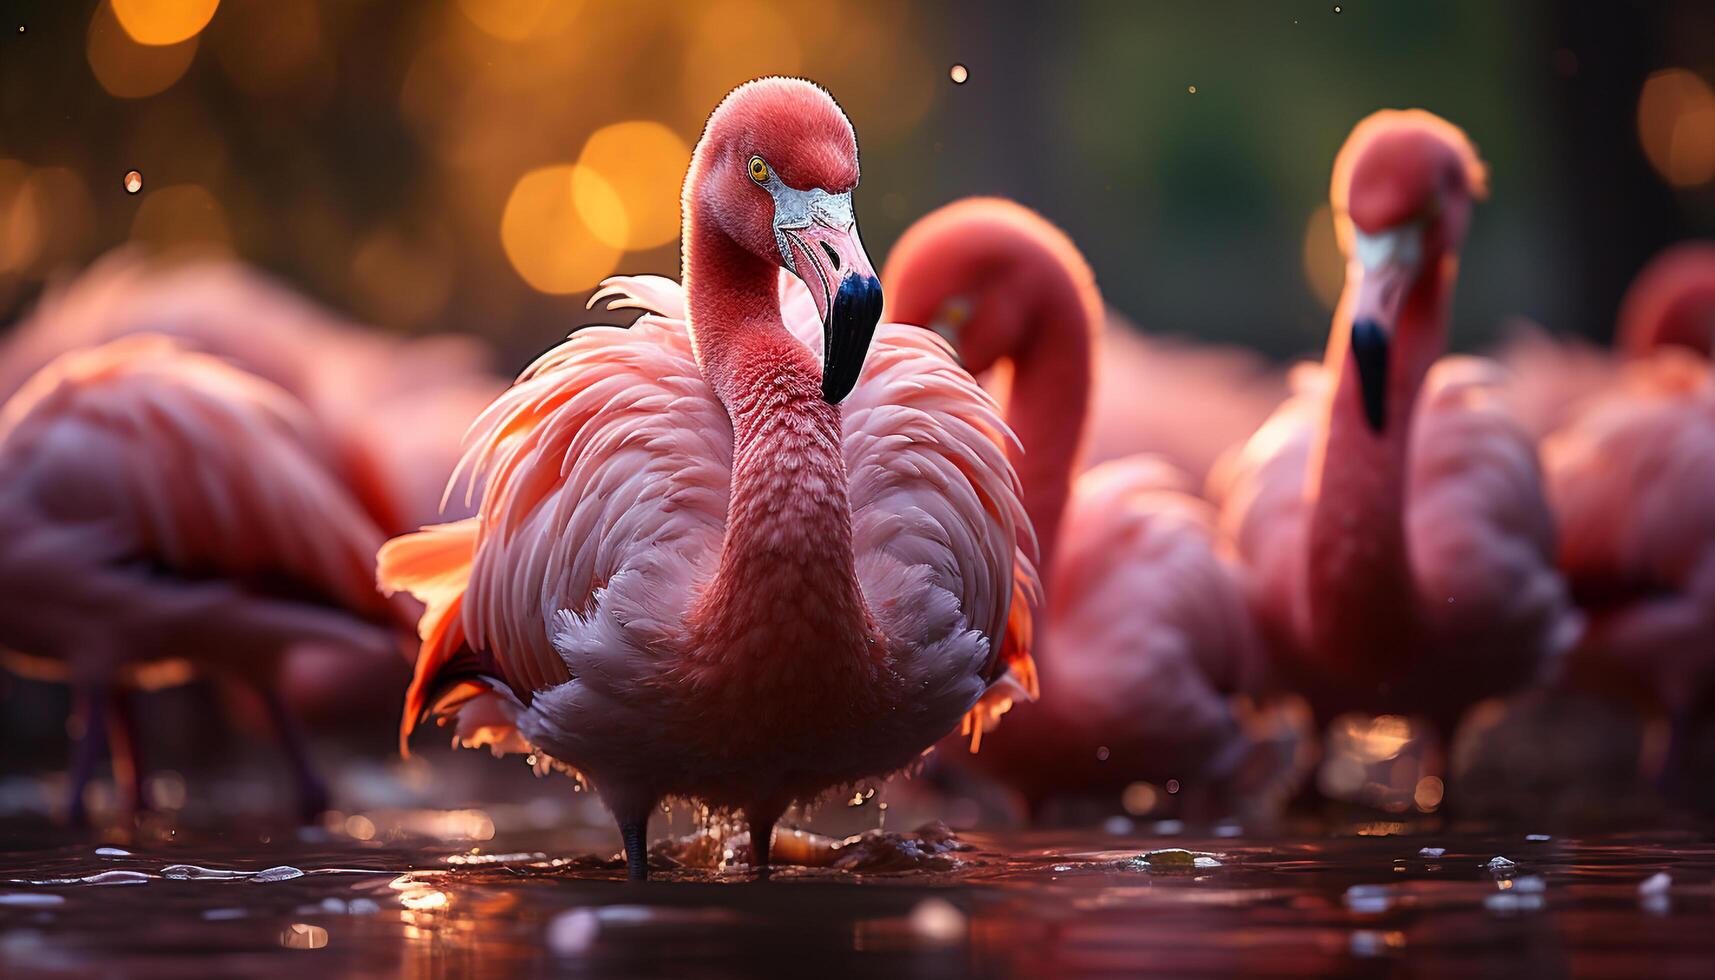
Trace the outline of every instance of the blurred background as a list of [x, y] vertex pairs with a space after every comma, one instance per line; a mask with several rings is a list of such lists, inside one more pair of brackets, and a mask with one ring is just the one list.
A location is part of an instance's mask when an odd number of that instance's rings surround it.
[[[1110, 304], [1148, 332], [1249, 345], [1276, 359], [1320, 352], [1343, 273], [1326, 204], [1331, 159], [1354, 122], [1378, 107], [1424, 106], [1465, 126], [1491, 166], [1492, 199], [1480, 209], [1461, 275], [1453, 344], [1466, 350], [1493, 344], [1518, 320], [1605, 340], [1628, 280], [1663, 245], [1715, 232], [1715, 3], [1253, 2], [962, 3], [607, 0], [5, 0], [0, 13], [0, 336], [48, 289], [113, 248], [238, 256], [335, 308], [397, 334], [472, 333], [493, 344], [508, 375], [579, 325], [610, 316], [583, 308], [593, 286], [612, 272], [677, 274], [678, 186], [705, 115], [734, 84], [765, 73], [803, 74], [829, 86], [858, 127], [865, 174], [856, 198], [865, 239], [878, 265], [909, 222], [953, 198], [980, 193], [1014, 197], [1061, 224], [1087, 252]], [[0, 737], [34, 768], [61, 766], [67, 692], [0, 674]], [[1651, 736], [1631, 723], [1551, 706], [1540, 709], [1569, 770], [1598, 770], [1609, 755], [1620, 787]], [[228, 749], [216, 693], [192, 687], [159, 733], [166, 763]], [[1394, 766], [1406, 735], [1368, 727], [1344, 732], [1361, 763]], [[1419, 779], [1413, 755], [1388, 807], [1435, 810], [1441, 781]], [[380, 712], [362, 744], [387, 753], [396, 713]], [[1377, 783], [1355, 763], [1349, 781]]]
[[1331, 157], [1355, 120], [1378, 106], [1425, 106], [1465, 126], [1492, 167], [1492, 200], [1480, 212], [1460, 283], [1455, 345], [1480, 348], [1519, 316], [1558, 330], [1605, 338], [1624, 284], [1651, 252], [1678, 238], [1715, 233], [1715, 5], [1705, 3], [1255, 2], [958, 3], [606, 0], [200, 0], [196, 2], [7, 0], [0, 32], [0, 328], [21, 316], [46, 284], [121, 243], [234, 253], [355, 316], [397, 332], [473, 331], [494, 341], [510, 371], [584, 321], [588, 290], [613, 271], [677, 273], [677, 192], [690, 147], [708, 110], [733, 84], [763, 73], [801, 73], [825, 83], [853, 117], [863, 145], [864, 179], [856, 199], [866, 240], [879, 263], [902, 228], [932, 207], [971, 192], [1010, 195], [1050, 215], [1087, 250], [1110, 302], [1148, 331], [1251, 344], [1278, 358], [1318, 350], [1342, 273], [1325, 204]]

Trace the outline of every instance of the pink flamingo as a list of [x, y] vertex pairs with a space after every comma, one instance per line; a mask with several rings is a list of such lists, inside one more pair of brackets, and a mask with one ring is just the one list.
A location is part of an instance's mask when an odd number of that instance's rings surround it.
[[1038, 214], [1009, 200], [976, 198], [947, 205], [914, 223], [895, 245], [883, 275], [894, 319], [928, 325], [950, 338], [968, 370], [998, 373], [1008, 420], [1023, 447], [1014, 451], [1026, 508], [1042, 549], [1046, 606], [1035, 639], [1046, 694], [983, 742], [973, 762], [1004, 779], [1024, 796], [1034, 813], [1052, 796], [1111, 794], [1136, 780], [1220, 781], [1240, 760], [1246, 742], [1223, 693], [1235, 690], [1254, 653], [1254, 638], [1241, 584], [1215, 550], [1213, 508], [1188, 491], [1192, 481], [1159, 456], [1132, 456], [1082, 471], [1096, 350], [1105, 316], [1091, 270], [1071, 240]]
[[[683, 185], [684, 288], [658, 278], [612, 279], [596, 297], [646, 311], [630, 329], [585, 328], [544, 356], [474, 424], [461, 470], [483, 481], [477, 516], [390, 541], [380, 554], [380, 582], [424, 599], [423, 643], [402, 726], [406, 737], [425, 710], [454, 722], [460, 742], [546, 756], [588, 778], [617, 819], [631, 877], [647, 876], [645, 825], [660, 799], [681, 796], [746, 816], [756, 867], [767, 869], [773, 824], [790, 803], [908, 765], [962, 721], [981, 726], [1034, 684], [1027, 648], [1030, 578], [1014, 541], [1024, 521], [998, 410], [938, 340], [916, 327], [880, 326], [881, 290], [858, 236], [850, 196], [859, 178], [855, 133], [826, 92], [803, 80], [770, 78], [741, 85], [711, 114]], [[809, 287], [781, 302], [781, 266]]]
[[405, 612], [377, 595], [372, 585], [373, 553], [383, 536], [331, 469], [329, 448], [299, 403], [275, 386], [159, 337], [137, 336], [61, 356], [40, 370], [0, 411], [0, 540], [0, 645], [14, 670], [72, 683], [85, 721], [71, 765], [69, 815], [83, 820], [83, 791], [106, 741], [108, 712], [118, 709], [116, 768], [133, 807], [144, 807], [137, 741], [121, 688], [181, 680], [192, 671], [229, 675], [254, 685], [264, 699], [291, 761], [306, 817], [324, 808], [326, 795], [311, 766], [299, 728], [271, 682], [281, 658], [292, 647], [315, 644], [359, 657], [397, 659]]
[[1484, 194], [1484, 167], [1461, 130], [1427, 112], [1379, 111], [1359, 123], [1336, 158], [1331, 195], [1349, 268], [1322, 370], [1298, 375], [1298, 390], [1212, 483], [1224, 495], [1222, 521], [1255, 579], [1254, 607], [1272, 645], [1276, 682], [1305, 692], [1322, 720], [1346, 710], [1426, 714], [1446, 734], [1473, 700], [1526, 685], [1539, 678], [1576, 639], [1581, 625], [1553, 563], [1554, 533], [1534, 445], [1510, 415], [1496, 388], [1502, 372], [1488, 361], [1444, 357], [1450, 294], [1474, 199]]
[[1715, 496], [1715, 389], [1707, 356], [1711, 329], [1715, 327], [1715, 248], [1699, 245], [1675, 248], [1651, 264], [1630, 291], [1622, 310], [1620, 336], [1623, 348], [1635, 355], [1612, 386], [1542, 445], [1551, 499], [1561, 526], [1560, 562], [1577, 598], [1590, 615], [1591, 628], [1572, 659], [1571, 680], [1597, 692], [1618, 693], [1665, 708], [1675, 729], [1664, 774], [1673, 779], [1683, 750], [1689, 716], [1715, 679]]
[[460, 433], [505, 385], [488, 367], [489, 354], [474, 338], [450, 336], [404, 340], [349, 322], [236, 261], [203, 259], [175, 263], [147, 259], [132, 250], [119, 250], [101, 259], [68, 284], [51, 290], [33, 312], [0, 345], [0, 400], [59, 354], [140, 332], [172, 336], [187, 348], [212, 354], [280, 386], [308, 405], [333, 440], [342, 474], [386, 532], [397, 533], [440, 519], [441, 492], [458, 458]]
[[1681, 347], [1708, 357], [1715, 340], [1715, 243], [1692, 241], [1671, 246], [1651, 259], [1634, 279], [1622, 300], [1615, 332], [1616, 351], [1611, 352], [1577, 339], [1552, 337], [1538, 327], [1523, 331], [1500, 354], [1513, 377], [1510, 396], [1527, 428], [1540, 439], [1568, 425], [1597, 396], [1620, 383], [1626, 361], [1647, 357], [1663, 346]]
[[1234, 347], [1203, 344], [1176, 338], [1149, 336], [1114, 311], [1108, 311], [1092, 382], [1087, 458], [1091, 465], [1141, 453], [1160, 455], [1200, 486], [1223, 454], [1236, 448], [1252, 435], [1287, 394], [1285, 374], [1253, 351]]

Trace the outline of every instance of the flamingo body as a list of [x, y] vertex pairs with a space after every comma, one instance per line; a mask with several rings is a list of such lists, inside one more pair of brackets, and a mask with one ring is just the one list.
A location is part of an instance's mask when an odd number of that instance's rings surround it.
[[[894, 247], [885, 275], [895, 314], [949, 333], [966, 366], [993, 373], [1020, 443], [1018, 458], [1027, 509], [1043, 547], [1046, 599], [1035, 633], [1045, 695], [983, 741], [971, 763], [1003, 779], [1036, 808], [1051, 797], [1109, 796], [1136, 780], [1215, 781], [1229, 774], [1245, 743], [1225, 695], [1236, 690], [1255, 653], [1250, 619], [1236, 570], [1217, 555], [1213, 508], [1190, 492], [1191, 479], [1160, 455], [1131, 455], [1081, 472], [1091, 395], [1105, 315], [1090, 269], [1069, 238], [1037, 214], [1009, 200], [976, 198], [955, 202], [919, 219]], [[1131, 404], [1145, 403], [1152, 392], [1131, 391]]]
[[125, 249], [102, 258], [70, 282], [50, 290], [36, 309], [0, 344], [0, 397], [5, 397], [58, 355], [140, 332], [172, 337], [184, 348], [211, 354], [279, 386], [307, 405], [331, 438], [341, 474], [384, 529], [397, 532], [440, 520], [440, 494], [458, 457], [461, 431], [504, 385], [488, 369], [486, 352], [471, 338], [449, 336], [403, 341], [352, 324], [236, 262], [206, 259], [175, 263], [149, 260]]
[[[839, 200], [856, 181], [855, 140], [843, 115], [823, 91], [802, 81], [770, 78], [738, 88], [712, 116], [686, 179], [686, 287], [656, 278], [611, 279], [600, 296], [646, 311], [630, 329], [584, 328], [539, 360], [476, 421], [461, 468], [484, 488], [474, 518], [395, 540], [381, 554], [380, 580], [425, 600], [424, 642], [404, 719], [407, 733], [422, 708], [453, 715], [465, 743], [535, 749], [587, 776], [619, 819], [633, 875], [642, 875], [641, 824], [658, 799], [679, 795], [747, 814], [759, 864], [766, 866], [768, 831], [787, 804], [908, 765], [970, 713], [997, 711], [1031, 685], [1026, 606], [1013, 598], [1031, 583], [1014, 538], [1023, 519], [997, 408], [937, 340], [913, 328], [882, 324], [859, 374], [853, 375], [844, 296], [874, 279]], [[812, 292], [782, 301], [776, 268], [790, 261]], [[794, 223], [801, 194], [830, 217], [799, 231]], [[829, 244], [796, 251], [801, 234]], [[837, 409], [841, 376], [856, 380]]]
[[1473, 699], [1514, 689], [1548, 673], [1582, 628], [1553, 562], [1554, 535], [1534, 446], [1501, 394], [1505, 376], [1491, 361], [1439, 357], [1445, 346], [1446, 303], [1473, 197], [1482, 192], [1482, 167], [1462, 133], [1426, 112], [1379, 112], [1358, 125], [1335, 165], [1334, 199], [1350, 264], [1324, 368], [1303, 368], [1294, 374], [1295, 393], [1212, 482], [1222, 500], [1223, 522], [1253, 577], [1253, 606], [1270, 641], [1276, 684], [1304, 692], [1324, 719], [1344, 710], [1427, 714], [1448, 730]]
[[279, 659], [296, 646], [320, 646], [362, 656], [396, 657], [394, 625], [405, 618], [399, 607], [376, 594], [370, 580], [381, 533], [334, 473], [329, 446], [300, 404], [273, 385], [158, 337], [137, 336], [57, 358], [23, 386], [0, 413], [0, 536], [9, 542], [0, 559], [0, 644], [28, 661], [26, 670], [49, 673], [86, 689], [147, 677], [148, 667], [181, 660], [195, 669], [236, 675], [268, 690]]

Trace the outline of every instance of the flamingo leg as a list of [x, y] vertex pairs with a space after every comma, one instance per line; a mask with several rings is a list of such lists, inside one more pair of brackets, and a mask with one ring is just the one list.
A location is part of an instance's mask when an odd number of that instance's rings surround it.
[[153, 806], [146, 789], [146, 771], [140, 739], [140, 731], [132, 693], [115, 687], [109, 694], [109, 702], [116, 725], [110, 733], [112, 762], [115, 780], [122, 795], [122, 804], [128, 813], [134, 814], [151, 810]]
[[652, 807], [643, 808], [640, 815], [622, 816], [617, 819], [626, 857], [628, 878], [632, 881], [646, 881], [648, 876], [647, 829], [648, 816]]
[[328, 791], [313, 762], [306, 737], [301, 726], [280, 693], [276, 689], [259, 689], [291, 768], [298, 801], [300, 817], [307, 823], [313, 821], [327, 810], [329, 801]]
[[67, 821], [70, 825], [81, 828], [88, 826], [88, 815], [84, 800], [86, 788], [99, 764], [107, 743], [107, 712], [109, 708], [108, 686], [102, 683], [84, 683], [77, 686], [74, 698], [76, 714], [80, 717], [82, 730], [73, 747], [68, 773]]
[[752, 865], [761, 880], [767, 880], [771, 869], [770, 858], [775, 824], [784, 811], [784, 806], [777, 804], [747, 806], [745, 814], [749, 826], [752, 854]]

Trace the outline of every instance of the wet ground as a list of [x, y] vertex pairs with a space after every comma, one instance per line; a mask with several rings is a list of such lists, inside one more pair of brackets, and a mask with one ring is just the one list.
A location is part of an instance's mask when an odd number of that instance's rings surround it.
[[[1295, 836], [1254, 837], [1229, 824], [1197, 834], [1168, 822], [1075, 833], [961, 833], [969, 849], [934, 856], [907, 870], [886, 873], [785, 869], [764, 883], [743, 870], [669, 870], [647, 885], [626, 884], [599, 833], [494, 830], [469, 810], [345, 818], [360, 836], [381, 819], [433, 833], [364, 841], [338, 828], [211, 835], [165, 830], [120, 845], [27, 824], [0, 829], [0, 975], [262, 976], [292, 971], [318, 977], [444, 975], [739, 976], [764, 970], [804, 976], [1003, 976], [1195, 974], [1707, 976], [1715, 957], [1715, 836], [1688, 830], [1597, 837], [1426, 831], [1384, 821]], [[443, 838], [492, 832], [479, 846]]]

